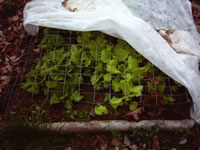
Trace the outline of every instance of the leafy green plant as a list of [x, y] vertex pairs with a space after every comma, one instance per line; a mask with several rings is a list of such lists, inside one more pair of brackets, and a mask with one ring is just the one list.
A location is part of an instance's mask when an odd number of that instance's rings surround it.
[[[44, 31], [44, 36], [39, 45], [39, 48], [42, 49], [43, 49], [49, 52], [63, 47], [64, 44], [66, 43], [64, 39], [61, 35], [52, 33], [50, 32], [54, 32], [49, 28], [45, 28]], [[56, 46], [55, 48], [55, 44], [56, 42]]]
[[99, 105], [101, 106], [96, 106], [94, 110], [95, 114], [98, 115], [108, 114], [108, 110], [107, 109], [105, 106]]
[[165, 104], [175, 102], [175, 99], [173, 97], [169, 96], [164, 96], [164, 103], [167, 103]]
[[[92, 34], [89, 32], [80, 34], [77, 39], [78, 43], [84, 47], [84, 52], [82, 47], [73, 44], [68, 52], [65, 47], [60, 47], [54, 51], [54, 43], [56, 39], [57, 45], [61, 45], [65, 42], [61, 36], [53, 34], [49, 34], [47, 29], [44, 32], [44, 37], [39, 46], [41, 49], [45, 49], [46, 53], [42, 58], [43, 59], [37, 61], [35, 68], [31, 70], [26, 76], [27, 78], [26, 82], [22, 86], [22, 88], [31, 93], [37, 94], [41, 91], [43, 91], [44, 95], [50, 95], [50, 103], [52, 104], [63, 103], [66, 109], [72, 109], [73, 102], [79, 102], [83, 98], [77, 90], [78, 85], [82, 83], [85, 77], [90, 77], [90, 80], [97, 90], [108, 88], [108, 84], [112, 84], [112, 90], [115, 92], [121, 92], [125, 95], [122, 97], [112, 97], [109, 102], [115, 109], [126, 101], [131, 103], [131, 97], [138, 97], [142, 94], [143, 86], [141, 85], [137, 85], [139, 80], [143, 78], [150, 68], [149, 63], [141, 67], [138, 64], [143, 60], [135, 58], [140, 56], [126, 42], [119, 40], [115, 46], [110, 42], [108, 42], [103, 34]], [[94, 69], [86, 68], [96, 65]], [[99, 106], [95, 109], [98, 110]], [[96, 59], [100, 58], [100, 60]]]
[[83, 139], [87, 137], [87, 135], [83, 133], [81, 134], [77, 134], [75, 135], [78, 139], [82, 140], [80, 139]]
[[157, 78], [147, 82], [148, 90], [149, 93], [151, 94], [155, 94], [155, 91], [157, 93], [164, 94], [164, 93], [166, 86], [165, 80], [159, 77]]
[[[158, 95], [159, 93], [160, 97], [158, 98], [162, 99], [162, 103], [166, 104], [170, 103], [175, 102], [175, 99], [171, 96], [164, 96], [164, 93], [166, 89], [166, 83], [164, 79], [160, 77], [158, 77], [152, 80], [147, 82], [148, 92], [148, 93], [154, 95]], [[172, 87], [172, 91], [176, 91], [178, 86], [176, 87]], [[179, 84], [175, 81], [174, 82], [175, 84]], [[180, 88], [180, 85], [179, 86]]]
[[129, 110], [131, 110], [132, 111], [137, 109], [138, 107], [138, 102], [134, 101], [130, 103], [129, 106]]
[[37, 104], [34, 110], [32, 110], [31, 115], [31, 120], [33, 124], [37, 126], [42, 123], [43, 123], [44, 120], [43, 119], [45, 115], [46, 111], [42, 109], [40, 109], [42, 108], [38, 105]]
[[[34, 94], [38, 94], [42, 91], [44, 95], [50, 96], [50, 104], [54, 104], [63, 103], [68, 112], [72, 114], [72, 118], [76, 115], [73, 110], [74, 103], [81, 101], [83, 97], [78, 89], [83, 82], [90, 82], [96, 90], [104, 90], [111, 87], [112, 93], [105, 94], [104, 103], [109, 103], [116, 110], [119, 106], [128, 105], [130, 110], [135, 110], [138, 106], [137, 98], [141, 96], [144, 89], [143, 84], [141, 82], [147, 75], [152, 73], [152, 65], [147, 61], [124, 41], [120, 40], [113, 42], [108, 41], [103, 33], [92, 32], [77, 33], [77, 44], [72, 44], [69, 46], [65, 46], [65, 40], [61, 35], [51, 34], [47, 28], [44, 32], [44, 37], [39, 46], [45, 53], [41, 59], [37, 61], [35, 67], [28, 72], [26, 76], [26, 82], [22, 84], [22, 88], [27, 91]], [[165, 92], [165, 81], [161, 78], [159, 78], [154, 81], [147, 82], [148, 90], [149, 94], [155, 93], [157, 91], [162, 94]], [[100, 115], [107, 114], [107, 109], [102, 106], [95, 106], [95, 114]], [[170, 100], [167, 96], [164, 101], [172, 101], [172, 97]]]
[[66, 111], [66, 113], [70, 114], [70, 118], [74, 120], [77, 118], [75, 118], [77, 115], [77, 111], [73, 109], [70, 109]]
[[[69, 67], [75, 65], [80, 65], [80, 63], [85, 63], [85, 59], [80, 62], [79, 63], [79, 58], [81, 54], [81, 50], [78, 50], [75, 46], [71, 46], [71, 47], [70, 51], [65, 51], [64, 47], [60, 48], [55, 51], [52, 51], [52, 43], [56, 42], [55, 41], [47, 40], [49, 36], [50, 35], [46, 33], [48, 37], [45, 36], [41, 43], [41, 45], [47, 45], [45, 46], [41, 46], [39, 47], [46, 48], [50, 48], [46, 50], [46, 54], [42, 57], [42, 59], [37, 61], [35, 68], [29, 71], [29, 72], [26, 76], [26, 82], [22, 84], [22, 88], [29, 92], [33, 93], [34, 94], [38, 94], [42, 90], [44, 95], [50, 95], [50, 103], [52, 104], [63, 103], [66, 109], [72, 109], [73, 102], [78, 102], [83, 98], [79, 93], [77, 89], [78, 85], [82, 82], [83, 78], [79, 75], [80, 73], [80, 68], [73, 67]], [[51, 36], [55, 36], [57, 35], [53, 35]], [[68, 61], [65, 60], [68, 59]], [[74, 76], [71, 75], [73, 74]]]
[[153, 126], [152, 128], [148, 129], [141, 128], [137, 127], [139, 128], [130, 129], [129, 136], [131, 139], [132, 137], [134, 141], [139, 147], [139, 149], [142, 149], [144, 144], [146, 144], [146, 149], [151, 148], [152, 137], [158, 135], [158, 134], [160, 131], [160, 127], [158, 126]]
[[81, 111], [78, 115], [77, 113], [77, 118], [74, 120], [81, 122], [85, 122], [90, 120], [89, 113], [87, 110], [85, 110]]
[[118, 131], [115, 131], [115, 130], [111, 132], [112, 134], [112, 138], [114, 138], [123, 139], [123, 135], [122, 132]]
[[[85, 50], [89, 51], [92, 64], [94, 64], [97, 62], [95, 69], [92, 74], [90, 80], [97, 90], [107, 89], [110, 84], [113, 92], [116, 93], [122, 92], [124, 96], [118, 97], [114, 96], [110, 98], [109, 102], [114, 109], [116, 109], [121, 106], [127, 103], [132, 103], [132, 107], [129, 109], [133, 109], [132, 97], [137, 97], [142, 96], [143, 86], [139, 84], [139, 81], [144, 78], [144, 77], [148, 72], [151, 68], [151, 64], [147, 63], [142, 65], [139, 64], [143, 62], [143, 57], [140, 55], [124, 41], [120, 40], [117, 41], [116, 45], [106, 40], [103, 34], [98, 34], [96, 35], [89, 32], [81, 34], [78, 38], [78, 42], [83, 45]], [[107, 101], [107, 98], [104, 99]]]

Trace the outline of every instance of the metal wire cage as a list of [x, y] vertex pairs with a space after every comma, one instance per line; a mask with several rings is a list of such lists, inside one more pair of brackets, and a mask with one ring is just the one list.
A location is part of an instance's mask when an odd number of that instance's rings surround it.
[[[76, 89], [83, 98], [81, 101], [76, 102], [76, 104], [82, 104], [97, 105], [102, 102], [104, 102], [105, 97], [108, 96], [108, 101], [104, 103], [108, 103], [112, 96], [120, 97], [127, 96], [122, 92], [114, 92], [112, 88], [112, 80], [105, 85], [103, 89], [98, 89], [98, 87], [103, 85], [97, 83], [93, 84], [90, 80], [91, 76], [87, 74], [83, 71], [89, 68], [95, 72], [100, 61], [100, 58], [96, 57], [93, 64], [87, 67], [83, 65], [74, 66], [73, 64], [67, 66], [65, 65], [60, 67], [64, 67], [64, 72], [58, 74], [63, 77], [63, 79], [55, 82], [61, 83], [63, 87], [59, 89], [57, 88], [52, 89], [50, 88], [47, 89], [46, 95], [42, 94], [42, 89], [36, 94], [29, 92], [29, 93], [22, 89], [23, 82], [26, 82], [27, 74], [30, 70], [35, 68], [37, 61], [41, 60], [46, 53], [46, 51], [38, 47], [39, 43], [41, 47], [41, 42], [44, 36], [42, 28], [39, 33], [36, 37], [32, 37], [28, 40], [22, 41], [23, 45], [26, 45], [25, 50], [25, 55], [22, 59], [20, 64], [16, 67], [22, 68], [20, 74], [13, 73], [11, 81], [8, 87], [4, 91], [3, 95], [1, 99], [1, 111], [6, 110], [8, 106], [12, 103], [17, 103], [20, 105], [25, 105], [31, 101], [38, 104], [38, 99], [49, 100], [51, 97], [50, 93], [57, 92], [64, 96], [66, 93], [66, 84], [74, 84], [73, 80], [70, 81], [65, 78], [70, 75], [72, 78], [78, 78], [75, 83], [77, 85]], [[134, 97], [133, 99], [138, 102], [140, 106], [149, 106], [172, 105], [179, 105], [188, 104], [191, 100], [190, 96], [187, 89], [175, 82], [169, 77], [163, 74], [161, 71], [151, 64], [151, 75], [144, 78], [138, 80], [138, 85], [143, 85], [143, 90], [142, 95], [138, 97]], [[82, 40], [81, 44], [77, 42], [77, 32], [73, 31], [66, 31], [54, 29], [50, 29], [48, 34], [58, 35], [56, 36], [48, 36], [49, 40], [54, 41], [52, 46], [53, 48], [51, 51], [56, 53], [59, 48], [63, 47], [66, 49], [62, 52], [70, 51], [71, 46], [75, 45], [82, 48], [81, 54], [85, 53], [89, 53], [84, 47], [84, 37]], [[104, 34], [106, 40], [114, 44], [115, 46], [117, 39], [115, 38]], [[168, 97], [175, 99], [175, 101], [162, 102], [164, 97]], [[75, 68], [80, 71], [76, 74], [72, 73], [68, 73], [68, 70]], [[164, 91], [161, 93], [158, 88], [163, 88], [163, 84], [157, 84], [154, 82], [164, 82]], [[57, 73], [50, 73], [47, 76], [46, 81], [52, 82], [50, 76]], [[151, 85], [154, 90], [153, 92], [149, 92], [149, 87], [148, 83], [151, 83]], [[61, 35], [65, 42], [61, 44], [58, 40]], [[149, 63], [148, 60], [143, 59], [146, 61], [141, 63], [137, 65], [143, 66], [143, 64]], [[67, 64], [70, 56], [68, 56], [64, 60]], [[80, 62], [83, 58], [83, 54], [81, 57], [76, 59]], [[98, 54], [98, 44], [96, 44], [96, 54]], [[138, 60], [142, 57], [138, 54]], [[114, 54], [110, 53], [110, 57]], [[22, 101], [22, 99], [26, 99], [26, 101]], [[81, 77], [84, 76], [84, 79]]]

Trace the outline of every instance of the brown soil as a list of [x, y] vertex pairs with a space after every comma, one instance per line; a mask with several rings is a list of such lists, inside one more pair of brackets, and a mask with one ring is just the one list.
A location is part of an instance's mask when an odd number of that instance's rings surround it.
[[[48, 98], [47, 98], [41, 94], [37, 95], [33, 95], [24, 91], [19, 87], [15, 93], [14, 98], [10, 103], [7, 109], [7, 113], [11, 113], [15, 112], [19, 115], [27, 114], [30, 117], [32, 110], [34, 110], [37, 105], [41, 107], [47, 113], [44, 119], [48, 122], [67, 121], [74, 121], [70, 117], [70, 113], [66, 113], [66, 110], [62, 104], [58, 104], [51, 106], [50, 105]], [[124, 106], [120, 107], [115, 111], [109, 104], [104, 105], [109, 109], [109, 115], [98, 116], [94, 115], [94, 109], [97, 103], [104, 104], [103, 100], [104, 98], [104, 93], [99, 93], [95, 95], [95, 103], [93, 103], [94, 98], [93, 89], [89, 86], [84, 86], [83, 93], [84, 99], [79, 103], [74, 104], [74, 109], [72, 109], [77, 111], [77, 115], [74, 116], [75, 120], [79, 121], [80, 119], [85, 121], [90, 120], [133, 120], [133, 117], [127, 117], [126, 114], [129, 110], [128, 106]], [[189, 110], [190, 106], [189, 102], [186, 102], [184, 95], [178, 99], [177, 99], [176, 103], [167, 105], [145, 105], [145, 112], [141, 115], [141, 119], [157, 119], [172, 120], [185, 119], [190, 118], [189, 114]], [[81, 114], [85, 112], [85, 115]], [[88, 94], [85, 93], [88, 92]]]

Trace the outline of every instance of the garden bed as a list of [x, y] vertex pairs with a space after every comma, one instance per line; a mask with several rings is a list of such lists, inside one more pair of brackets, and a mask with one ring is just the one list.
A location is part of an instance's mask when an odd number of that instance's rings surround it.
[[[42, 91], [45, 86], [43, 85], [39, 88], [37, 94], [32, 91], [26, 92], [27, 89], [23, 90], [23, 84], [27, 83], [27, 78], [31, 78], [27, 75], [31, 69], [34, 70], [36, 65], [46, 56], [46, 50], [41, 48], [46, 46], [48, 44], [49, 48], [54, 52], [61, 47], [65, 47], [67, 51], [60, 52], [64, 55], [73, 44], [79, 48], [81, 44], [77, 42], [77, 33], [75, 32], [48, 29], [48, 35], [39, 34], [38, 37], [27, 42], [28, 48], [27, 54], [23, 57], [21, 65], [23, 69], [20, 76], [12, 76], [15, 81], [9, 85], [6, 99], [10, 101], [8, 108], [6, 110], [8, 113], [29, 114], [37, 107], [39, 107], [46, 112], [46, 116], [45, 120], [48, 122], [61, 121], [70, 121], [75, 120], [79, 121], [100, 120], [134, 120], [133, 116], [126, 116], [131, 111], [130, 106], [131, 105], [129, 101], [123, 100], [124, 106], [120, 104], [118, 108], [113, 108], [112, 104], [109, 101], [114, 97], [120, 98], [126, 96], [124, 91], [122, 89], [117, 92], [112, 88], [114, 86], [110, 80], [106, 84], [107, 87], [99, 89], [97, 86], [103, 83], [92, 84], [91, 79], [92, 73], [88, 76], [83, 76], [83, 81], [75, 81], [76, 87], [72, 93], [77, 91], [78, 95], [82, 99], [72, 103], [73, 107], [69, 109], [63, 106], [66, 99], [59, 102], [51, 102], [52, 92], [54, 89], [56, 93], [57, 87], [48, 89], [48, 93], [45, 97]], [[138, 108], [144, 107], [144, 113], [141, 114], [140, 119], [154, 119], [179, 120], [189, 118], [189, 110], [191, 102], [191, 99], [186, 89], [165, 75], [140, 55], [136, 53], [134, 49], [130, 49], [138, 56], [134, 59], [142, 62], [138, 65], [138, 69], [143, 68], [146, 66], [150, 71], [135, 81], [136, 86], [143, 86], [140, 96], [133, 96], [129, 99], [136, 105], [132, 112]], [[95, 64], [87, 67], [83, 66], [76, 66], [76, 64], [70, 64], [68, 68], [78, 68], [83, 71], [76, 75], [70, 74], [72, 78], [67, 77], [71, 79], [82, 76], [84, 69], [90, 68], [94, 72], [96, 68]], [[95, 114], [95, 106], [105, 106], [109, 113], [108, 114], [100, 115]], [[101, 35], [106, 40], [115, 45], [118, 39], [96, 32], [88, 34]], [[44, 43], [46, 36], [51, 36], [50, 42], [62, 37], [60, 41], [64, 39], [65, 43]], [[45, 82], [58, 83], [70, 84], [71, 82], [63, 80], [57, 81], [48, 78]], [[68, 91], [64, 91], [62, 86], [59, 92], [65, 95]], [[67, 76], [66, 73], [60, 73], [62, 77]], [[64, 64], [67, 64], [68, 61], [66, 57]], [[113, 73], [113, 79], [118, 75]], [[88, 49], [85, 54], [90, 54]], [[104, 98], [109, 95], [111, 98]], [[52, 75], [49, 72], [47, 76]], [[76, 60], [80, 61], [81, 57]], [[96, 61], [101, 63], [101, 60]], [[118, 77], [122, 79], [124, 77]], [[39, 47], [36, 45], [40, 44]], [[82, 45], [83, 49], [84, 45]]]

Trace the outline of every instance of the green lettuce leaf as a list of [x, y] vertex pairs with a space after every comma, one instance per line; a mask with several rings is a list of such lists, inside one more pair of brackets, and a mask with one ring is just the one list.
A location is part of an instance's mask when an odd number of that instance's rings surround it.
[[122, 98], [118, 98], [113, 96], [111, 100], [110, 101], [111, 106], [115, 109], [118, 109], [116, 108], [123, 105], [123, 96]]
[[111, 73], [112, 74], [121, 74], [121, 73], [117, 68], [118, 63], [116, 59], [115, 61], [114, 59], [110, 61], [107, 65], [107, 71]]
[[100, 106], [96, 106], [94, 110], [95, 114], [97, 115], [101, 115], [108, 114], [108, 111], [106, 107], [101, 105]]

